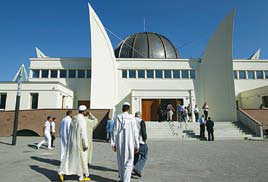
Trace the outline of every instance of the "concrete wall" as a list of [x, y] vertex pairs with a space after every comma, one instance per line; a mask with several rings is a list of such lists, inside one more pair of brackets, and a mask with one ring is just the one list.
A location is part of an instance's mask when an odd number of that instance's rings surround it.
[[[60, 123], [62, 119], [65, 115], [67, 110], [65, 109], [39, 109], [37, 110], [21, 110], [19, 113], [19, 118], [18, 131], [27, 129], [33, 131], [38, 134], [38, 135], [43, 136], [43, 127], [44, 123], [46, 120], [47, 116], [57, 117], [56, 126], [56, 135], [59, 136], [59, 129]], [[0, 136], [11, 136], [13, 131], [14, 113], [14, 111], [1, 111], [0, 114]], [[94, 137], [97, 138], [106, 139], [103, 137], [106, 137], [106, 133], [105, 129], [108, 115], [109, 114], [109, 110], [91, 110], [92, 114], [98, 118], [100, 125], [96, 128]], [[72, 110], [76, 113], [78, 111], [76, 110]]]
[[264, 96], [268, 96], [268, 86], [264, 86], [266, 87], [261, 87], [259, 88], [246, 91], [243, 92], [238, 96], [240, 103], [239, 103], [241, 108], [244, 109], [258, 109], [262, 103], [262, 97]]

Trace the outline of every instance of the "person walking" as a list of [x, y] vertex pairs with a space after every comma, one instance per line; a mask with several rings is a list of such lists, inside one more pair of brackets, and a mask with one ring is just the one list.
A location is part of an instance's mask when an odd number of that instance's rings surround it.
[[122, 108], [122, 113], [117, 115], [117, 116], [114, 122], [113, 135], [111, 142], [112, 150], [117, 153], [117, 159], [120, 181], [125, 182], [130, 182], [132, 170], [133, 170], [134, 154], [138, 152], [139, 150], [139, 131], [137, 127], [136, 121], [133, 115], [129, 114], [130, 110], [130, 105], [128, 102], [124, 102]]
[[51, 116], [49, 116], [48, 115], [47, 120], [44, 125], [43, 130], [44, 140], [43, 140], [39, 143], [36, 145], [37, 150], [38, 149], [45, 143], [49, 144], [48, 145], [47, 147], [50, 151], [52, 149], [51, 146], [51, 126], [50, 124], [51, 120]]
[[207, 119], [206, 124], [208, 135], [208, 141], [214, 141], [214, 123], [211, 119], [211, 117], [208, 117], [208, 121]]
[[87, 114], [85, 117], [87, 125], [88, 147], [88, 164], [91, 165], [92, 163], [93, 147], [93, 134], [94, 130], [96, 127], [98, 123], [98, 120], [88, 109]]
[[167, 121], [172, 121], [173, 114], [175, 111], [175, 110], [172, 105], [173, 104], [168, 104], [167, 107]]
[[192, 122], [192, 108], [190, 104], [187, 106], [187, 113], [189, 122]]
[[203, 111], [205, 118], [206, 121], [208, 117], [208, 110], [209, 108], [207, 102], [204, 102], [203, 107], [202, 106], [203, 110]]
[[59, 129], [60, 137], [61, 153], [61, 162], [65, 153], [68, 142], [69, 131], [71, 122], [72, 120], [73, 114], [74, 113], [70, 110], [66, 112], [66, 115], [62, 120], [60, 124], [60, 131]]
[[138, 113], [135, 113], [135, 117], [137, 124], [137, 126], [139, 130], [139, 140], [140, 148], [139, 153], [134, 154], [136, 155], [135, 159], [138, 161], [134, 161], [134, 165], [135, 165], [133, 170], [135, 175], [139, 176], [140, 177], [146, 163], [146, 161], [148, 157], [148, 151], [147, 138], [146, 125], [144, 121], [141, 117], [141, 116], [140, 112], [136, 112]]
[[56, 131], [55, 127], [56, 117], [53, 117], [51, 123], [50, 121], [51, 129], [51, 147], [55, 148], [53, 147], [56, 147], [54, 145], [54, 141], [56, 138]]
[[179, 103], [177, 106], [177, 118], [178, 122], [182, 122], [182, 116], [183, 110], [183, 106]]
[[106, 141], [110, 143], [112, 135], [114, 122], [112, 118], [108, 118], [110, 119], [107, 121], [106, 129], [107, 133], [107, 137]]
[[203, 139], [205, 138], [205, 122], [204, 115], [203, 115], [199, 118], [200, 132], [200, 138]]
[[87, 126], [85, 117], [87, 114], [87, 107], [84, 105], [80, 105], [78, 111], [79, 109], [79, 112], [73, 119], [70, 125], [69, 138], [65, 154], [62, 161], [58, 171], [59, 176], [61, 181], [64, 181], [64, 175], [78, 175], [79, 177], [79, 181], [88, 181], [90, 180], [89, 176], [88, 163], [88, 145]]
[[195, 121], [198, 122], [199, 116], [199, 111], [197, 105], [195, 105], [194, 112], [195, 117]]
[[162, 108], [161, 104], [160, 104], [157, 111], [158, 115], [158, 120], [159, 122], [163, 121], [164, 112]]

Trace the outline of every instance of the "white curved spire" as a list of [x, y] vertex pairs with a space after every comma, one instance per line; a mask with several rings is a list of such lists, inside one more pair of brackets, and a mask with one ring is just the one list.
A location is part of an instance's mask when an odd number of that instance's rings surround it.
[[91, 42], [91, 69], [92, 73], [91, 80], [91, 91], [90, 95], [91, 109], [114, 109], [116, 103], [117, 95], [117, 64], [115, 58], [114, 51], [112, 45], [103, 25], [93, 9], [89, 3], [88, 3], [90, 18]]
[[259, 48], [256, 52], [249, 57], [250, 60], [259, 60], [260, 54], [260, 50]]
[[232, 60], [233, 56], [232, 51], [233, 53], [233, 30], [234, 18], [235, 10], [232, 10], [224, 19], [213, 34], [210, 39], [206, 48], [205, 53], [200, 66], [201, 94], [201, 105], [207, 100], [210, 110], [210, 115], [214, 120], [219, 121], [236, 121], [237, 117], [236, 115], [235, 100], [235, 92], [233, 74], [233, 64]]
[[37, 58], [44, 58], [49, 57], [45, 55], [39, 48], [35, 47], [36, 51]]

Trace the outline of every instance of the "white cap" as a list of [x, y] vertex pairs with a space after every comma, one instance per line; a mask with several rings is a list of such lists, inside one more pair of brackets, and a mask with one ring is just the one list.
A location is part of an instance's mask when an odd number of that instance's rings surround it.
[[80, 105], [79, 107], [79, 111], [83, 111], [87, 110], [87, 107], [84, 105]]
[[125, 105], [130, 106], [130, 103], [126, 102], [125, 103], [124, 101], [123, 106]]

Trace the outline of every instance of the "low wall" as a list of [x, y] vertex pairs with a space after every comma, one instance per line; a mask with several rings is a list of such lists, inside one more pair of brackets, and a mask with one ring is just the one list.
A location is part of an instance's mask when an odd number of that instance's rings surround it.
[[237, 110], [238, 123], [239, 122], [241, 123], [245, 126], [251, 130], [255, 135], [259, 137], [263, 137], [263, 127], [262, 123], [258, 121], [252, 117], [247, 113], [241, 109]]
[[[49, 116], [55, 117], [57, 118], [56, 123], [56, 135], [59, 136], [59, 131], [60, 123], [62, 119], [66, 114], [67, 109], [39, 109], [35, 110], [22, 110], [19, 112], [18, 131], [25, 130], [30, 130], [36, 133], [40, 136], [43, 136], [43, 129], [44, 123], [46, 120], [48, 115]], [[110, 110], [106, 109], [108, 110], [90, 110], [93, 115], [99, 120], [99, 123], [97, 127], [94, 132], [94, 138], [97, 139], [105, 139], [106, 137], [106, 126], [107, 120], [109, 113]], [[0, 111], [0, 136], [11, 136], [13, 132], [14, 115], [14, 111]], [[77, 110], [72, 110], [76, 113], [77, 113]]]

